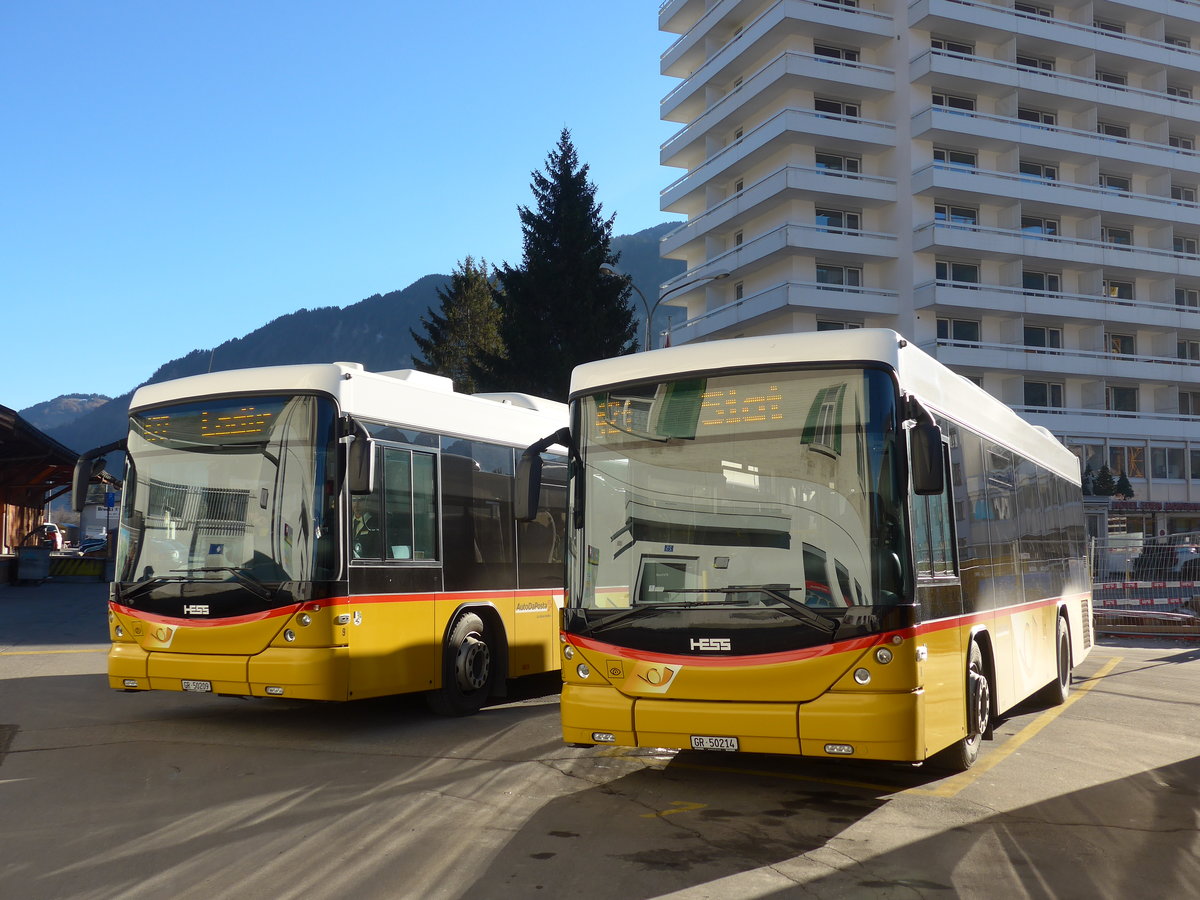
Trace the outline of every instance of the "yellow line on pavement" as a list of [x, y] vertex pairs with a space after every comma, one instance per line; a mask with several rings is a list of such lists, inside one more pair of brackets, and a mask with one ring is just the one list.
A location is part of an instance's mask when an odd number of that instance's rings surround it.
[[1004, 741], [1000, 745], [983, 757], [968, 771], [949, 777], [933, 788], [910, 788], [902, 793], [928, 796], [949, 797], [956, 795], [1003, 761], [1063, 713], [1121, 662], [1123, 657], [1114, 657], [1073, 691], [1063, 704], [1046, 711], [1014, 736]]
[[0, 656], [31, 655], [83, 654], [84, 653], [104, 653], [108, 651], [107, 647], [101, 648], [77, 649], [55, 650], [30, 650], [26, 651], [0, 650]]

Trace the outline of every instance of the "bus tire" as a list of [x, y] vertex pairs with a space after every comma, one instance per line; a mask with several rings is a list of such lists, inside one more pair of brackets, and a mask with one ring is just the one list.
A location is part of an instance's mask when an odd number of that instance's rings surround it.
[[972, 640], [968, 651], [966, 678], [967, 735], [933, 757], [938, 768], [956, 772], [965, 771], [973, 766], [978, 757], [982, 741], [991, 729], [991, 687], [982, 652], [977, 641]]
[[484, 705], [491, 693], [495, 667], [493, 651], [489, 641], [493, 638], [482, 618], [473, 611], [460, 613], [450, 630], [443, 652], [442, 687], [428, 694], [427, 699], [432, 710], [440, 715], [461, 717], [477, 713]]
[[1056, 628], [1056, 677], [1040, 690], [1038, 699], [1048, 706], [1058, 706], [1065, 702], [1069, 694], [1072, 670], [1069, 631], [1066, 619], [1058, 614]]

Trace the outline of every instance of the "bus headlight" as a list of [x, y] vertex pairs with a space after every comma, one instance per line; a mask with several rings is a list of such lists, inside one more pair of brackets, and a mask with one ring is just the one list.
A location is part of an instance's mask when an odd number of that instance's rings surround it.
[[874, 654], [876, 659], [880, 664], [887, 665], [893, 658], [893, 653], [888, 647], [879, 647]]
[[286, 629], [284, 633], [284, 637], [285, 641], [290, 642], [294, 642], [296, 639], [296, 633], [291, 629]]
[[574, 648], [570, 645], [566, 645], [563, 649], [563, 656], [568, 660], [574, 659], [575, 653]]
[[301, 613], [297, 618], [299, 625], [303, 626], [307, 626], [311, 624], [311, 616], [306, 613]]
[[853, 676], [855, 682], [861, 685], [866, 685], [870, 683], [871, 679], [871, 674], [866, 668], [859, 668], [854, 671]]
[[590, 667], [585, 663], [580, 663], [576, 669], [578, 676], [582, 679], [587, 679], [590, 675]]
[[114, 630], [116, 637], [124, 637], [124, 630], [121, 625], [117, 625]]

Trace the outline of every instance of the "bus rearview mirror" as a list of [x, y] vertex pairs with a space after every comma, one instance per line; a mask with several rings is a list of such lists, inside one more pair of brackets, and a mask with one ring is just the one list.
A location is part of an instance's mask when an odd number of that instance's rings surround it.
[[914, 493], [918, 495], [934, 495], [942, 493], [944, 489], [944, 476], [942, 452], [942, 440], [940, 428], [933, 421], [920, 421], [909, 430], [910, 460]]

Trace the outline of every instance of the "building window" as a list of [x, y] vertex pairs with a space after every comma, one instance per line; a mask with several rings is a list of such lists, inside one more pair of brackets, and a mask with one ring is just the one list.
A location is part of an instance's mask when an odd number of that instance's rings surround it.
[[1125, 124], [1109, 122], [1098, 122], [1097, 126], [1097, 130], [1099, 134], [1112, 138], [1125, 139], [1129, 139], [1129, 127]]
[[860, 51], [856, 49], [841, 48], [823, 45], [814, 45], [814, 51], [815, 55], [834, 60], [839, 60], [849, 62], [858, 62], [860, 59]]
[[1171, 479], [1180, 480], [1184, 478], [1184, 453], [1183, 448], [1167, 447], [1151, 447], [1151, 477], [1158, 479]]
[[1168, 85], [1166, 89], [1166, 93], [1171, 96], [1177, 97], [1183, 99], [1192, 99], [1192, 91], [1190, 88]]
[[1055, 61], [1052, 59], [1044, 58], [1021, 54], [1017, 54], [1015, 60], [1017, 65], [1024, 67], [1046, 71], [1055, 71]]
[[974, 55], [974, 45], [970, 43], [950, 39], [935, 37], [931, 37], [931, 48], [935, 50], [966, 55]]
[[951, 166], [974, 168], [977, 166], [977, 155], [973, 152], [964, 151], [935, 147], [933, 151], [933, 158], [935, 162]]
[[1104, 226], [1102, 229], [1102, 241], [1109, 244], [1124, 246], [1132, 246], [1133, 240], [1133, 234], [1131, 229]]
[[744, 129], [740, 127], [734, 131], [733, 138], [734, 142], [741, 140], [744, 135]]
[[1190, 49], [1190, 39], [1186, 37], [1167, 35], [1163, 38], [1165, 43], [1172, 46]]
[[816, 283], [822, 285], [856, 287], [862, 285], [862, 269], [858, 268], [818, 263], [816, 267]]
[[1094, 19], [1093, 24], [1096, 29], [1122, 34], [1125, 33], [1125, 24], [1109, 20]]
[[852, 173], [861, 173], [861, 159], [857, 157], [818, 152], [815, 155], [816, 167], [831, 174]]
[[1053, 18], [1053, 13], [1052, 9], [1027, 3], [1017, 2], [1013, 7], [1018, 16], [1029, 17]]
[[741, 230], [739, 230], [734, 233], [733, 238], [734, 246], [742, 246], [744, 239], [744, 232]]
[[975, 264], [938, 260], [935, 265], [936, 279], [941, 282], [952, 282], [962, 284], [979, 284], [979, 266]]
[[861, 230], [861, 217], [859, 213], [839, 210], [818, 208], [815, 212], [815, 220], [819, 230], [838, 233]]
[[1175, 304], [1178, 306], [1192, 308], [1200, 308], [1200, 289], [1193, 289], [1176, 287], [1175, 292]]
[[854, 329], [859, 329], [863, 327], [861, 323], [826, 321], [818, 320], [816, 331], [830, 331]]
[[1123, 87], [1127, 85], [1127, 78], [1126, 74], [1097, 70], [1095, 74], [1096, 80], [1109, 85]]
[[744, 295], [744, 282], [739, 281], [734, 284], [734, 296], [735, 301], [739, 301], [743, 299]]
[[1192, 186], [1171, 185], [1171, 198], [1176, 201], [1182, 203], [1196, 203], [1196, 188]]
[[1179, 235], [1173, 237], [1173, 250], [1177, 253], [1187, 255], [1197, 255], [1200, 245], [1200, 241], [1195, 237]]
[[1026, 347], [1037, 348], [1062, 349], [1062, 328], [1043, 326], [1033, 326], [1025, 325], [1024, 330], [1024, 343]]
[[1128, 301], [1134, 300], [1134, 283], [1126, 281], [1106, 280], [1102, 281], [1102, 287], [1103, 295], [1109, 298]]
[[824, 117], [845, 118], [857, 118], [860, 114], [860, 106], [856, 103], [850, 103], [824, 98], [814, 98], [814, 109]]
[[[1196, 391], [1179, 391], [1179, 411], [1181, 415], [1185, 415], [1200, 416], [1200, 392]], [[1200, 471], [1193, 466], [1193, 477], [1200, 480]]]
[[1107, 174], [1100, 174], [1100, 186], [1108, 190], [1113, 191], [1127, 193], [1131, 192], [1131, 180], [1128, 176], [1123, 176]]
[[1200, 341], [1192, 340], [1179, 340], [1177, 343], [1177, 358], [1185, 360], [1196, 361], [1200, 361]]
[[1133, 355], [1135, 352], [1135, 335], [1112, 333], [1105, 333], [1105, 343], [1107, 352], [1112, 354], [1123, 355]]
[[1109, 465], [1114, 474], [1124, 473], [1131, 478], [1145, 478], [1144, 456], [1145, 452], [1143, 446], [1109, 446]]
[[1168, 140], [1169, 146], [1176, 149], [1187, 151], [1194, 151], [1194, 138], [1191, 136], [1186, 136], [1175, 134], [1170, 134]]
[[938, 203], [934, 205], [935, 221], [942, 222], [948, 222], [955, 225], [961, 225], [974, 226], [978, 225], [978, 210], [969, 207]]
[[976, 110], [976, 103], [975, 99], [957, 95], [953, 95], [935, 91], [932, 95], [932, 101], [933, 105], [942, 106], [957, 110], [972, 111]]
[[1018, 108], [1017, 118], [1022, 121], [1033, 123], [1045, 126], [1052, 126], [1056, 125], [1056, 113], [1024, 107]]
[[744, 179], [737, 179], [734, 183], [734, 193], [741, 193], [744, 188]]
[[1021, 230], [1024, 236], [1038, 238], [1044, 236], [1057, 236], [1059, 232], [1059, 221], [1054, 219], [1032, 216], [1021, 216]]
[[1019, 171], [1022, 177], [1054, 181], [1057, 180], [1058, 172], [1056, 166], [1024, 161], [1019, 162]]
[[1138, 389], [1133, 387], [1107, 386], [1106, 391], [1106, 408], [1111, 411], [1120, 412], [1138, 412], [1137, 393]]
[[960, 342], [973, 343], [980, 343], [980, 323], [976, 321], [938, 318], [937, 323], [937, 336], [938, 340], [954, 343]]
[[1024, 271], [1022, 275], [1022, 288], [1025, 293], [1041, 294], [1061, 292], [1061, 282], [1060, 275], [1055, 273], [1036, 272]]
[[1027, 381], [1024, 385], [1024, 405], [1029, 407], [1048, 408], [1064, 408], [1064, 403], [1063, 385], [1058, 383], [1038, 382], [1031, 382]]

